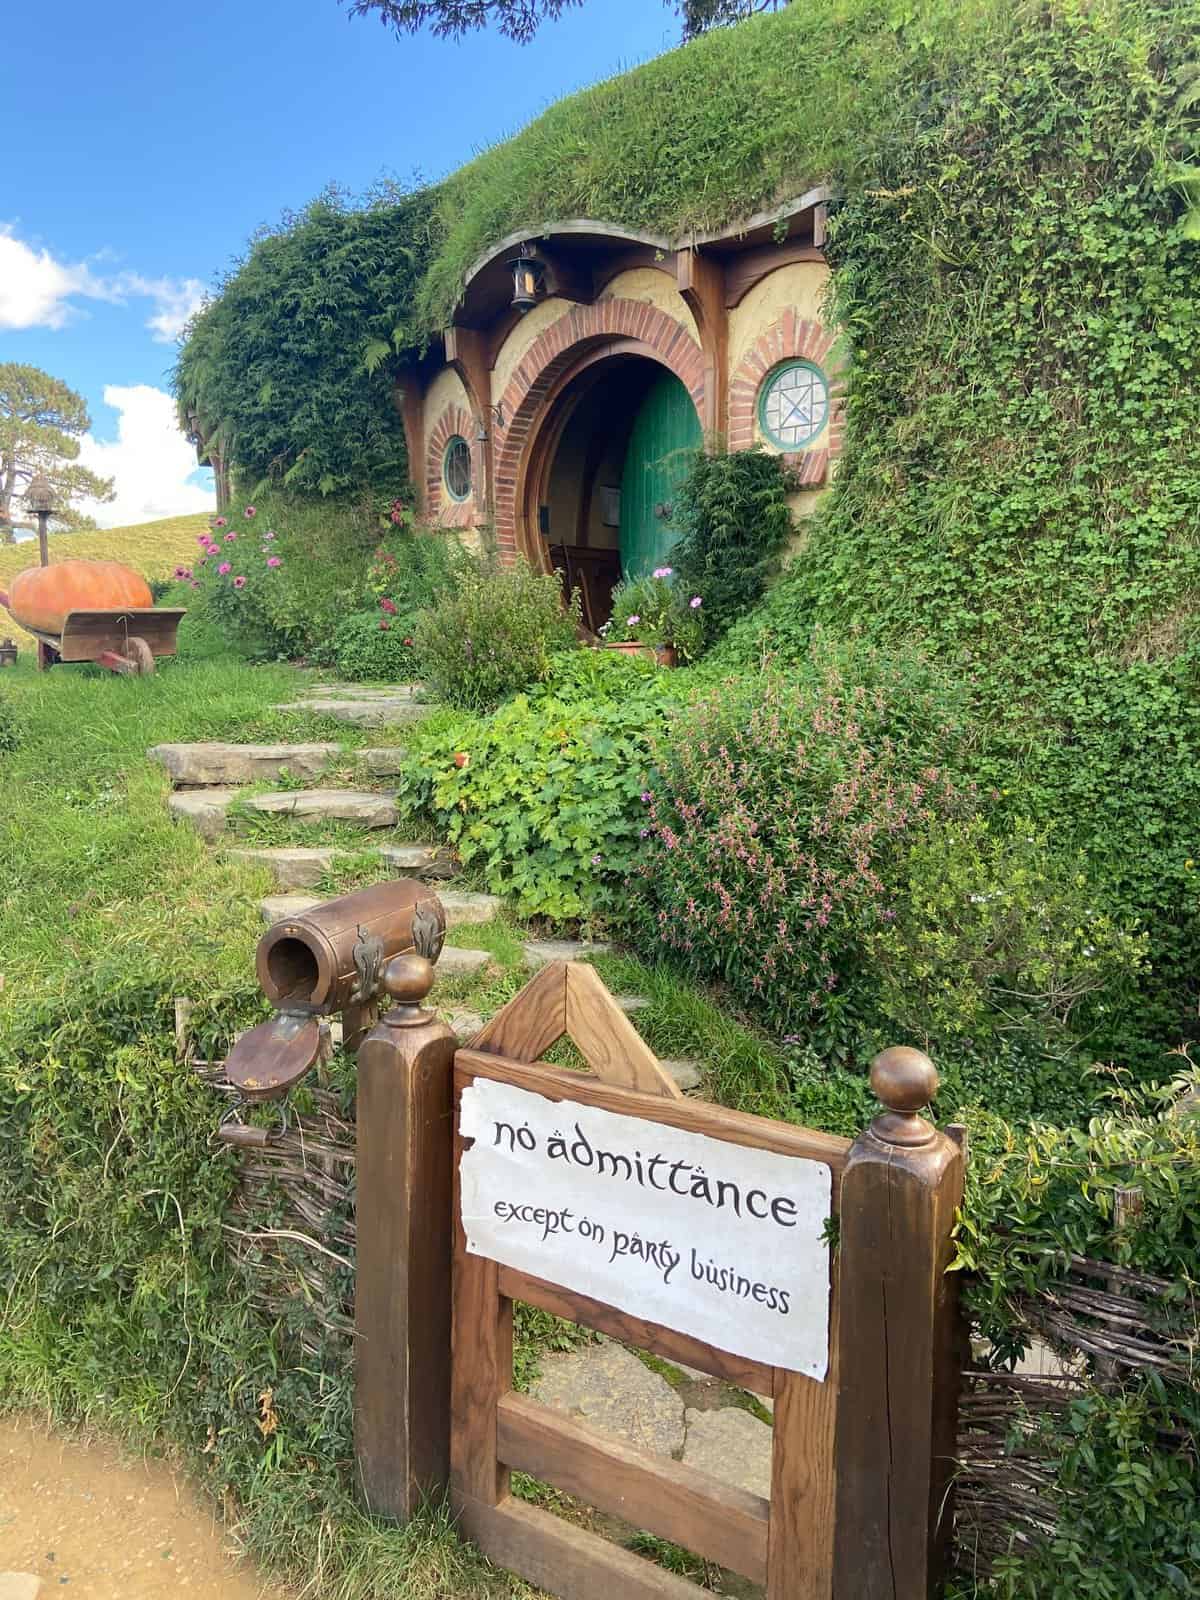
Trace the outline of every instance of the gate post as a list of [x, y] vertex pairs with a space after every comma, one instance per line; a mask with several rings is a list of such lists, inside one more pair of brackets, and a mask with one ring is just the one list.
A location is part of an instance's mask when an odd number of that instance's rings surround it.
[[952, 1525], [951, 1486], [961, 1356], [956, 1277], [946, 1271], [952, 1252], [951, 1233], [963, 1189], [963, 1154], [960, 1146], [918, 1114], [936, 1095], [938, 1077], [930, 1058], [906, 1046], [885, 1050], [871, 1065], [871, 1088], [887, 1109], [852, 1146], [842, 1180], [839, 1262], [841, 1347], [836, 1437], [835, 1546], [833, 1600], [924, 1600], [940, 1591]]
[[357, 1250], [354, 1421], [356, 1459], [366, 1505], [372, 1513], [405, 1522], [428, 1496], [438, 1497], [447, 1486], [449, 1467], [453, 1068], [457, 1039], [450, 1028], [420, 1006], [433, 984], [434, 966], [419, 955], [393, 957], [382, 977], [382, 989], [397, 1002], [362, 1042], [357, 1054], [356, 1169]]

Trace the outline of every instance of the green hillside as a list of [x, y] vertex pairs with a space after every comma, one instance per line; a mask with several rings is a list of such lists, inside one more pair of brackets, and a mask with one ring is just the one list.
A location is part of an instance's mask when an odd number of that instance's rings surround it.
[[[143, 574], [149, 581], [169, 577], [177, 564], [190, 565], [197, 549], [197, 536], [208, 528], [209, 518], [203, 513], [114, 528], [76, 532], [66, 531], [50, 534], [51, 562], [75, 558], [116, 560]], [[17, 573], [38, 562], [37, 541], [0, 546], [0, 589]], [[0, 610], [0, 634], [12, 635], [20, 645], [31, 639], [4, 610]]]

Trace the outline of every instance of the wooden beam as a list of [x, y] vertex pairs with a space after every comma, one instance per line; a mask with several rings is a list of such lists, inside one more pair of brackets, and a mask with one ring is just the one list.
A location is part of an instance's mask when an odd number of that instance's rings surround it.
[[824, 263], [826, 258], [823, 250], [810, 244], [794, 242], [786, 242], [781, 244], [764, 246], [732, 259], [727, 263], [725, 273], [724, 301], [727, 308], [734, 308], [755, 285], [780, 267], [803, 262]]
[[838, 1389], [839, 1334], [838, 1293], [835, 1269], [830, 1302], [829, 1369], [823, 1383], [793, 1372], [777, 1371], [773, 1417], [774, 1443], [768, 1554], [767, 1600], [831, 1600], [833, 1578], [834, 1515], [836, 1478], [834, 1452]]
[[726, 1352], [583, 1295], [501, 1265], [498, 1280], [500, 1294], [511, 1300], [518, 1300], [607, 1335], [677, 1365], [692, 1367], [740, 1388], [769, 1398], [775, 1392], [777, 1376], [775, 1368]]
[[678, 1100], [684, 1099], [682, 1091], [661, 1065], [607, 989], [594, 968], [582, 963], [569, 963], [566, 974], [566, 1031], [602, 1082]]
[[704, 412], [700, 420], [705, 434], [710, 440], [727, 432], [728, 336], [728, 320], [725, 303], [725, 269], [721, 262], [694, 249], [683, 249], [675, 257], [677, 287], [696, 320], [699, 329], [705, 376]]
[[408, 458], [409, 477], [415, 492], [418, 511], [427, 510], [424, 414], [425, 388], [415, 367], [404, 368], [393, 392], [402, 421]]
[[566, 996], [567, 976], [565, 962], [554, 962], [546, 965], [516, 996], [494, 1015], [472, 1042], [472, 1049], [518, 1062], [534, 1061], [567, 1032]]
[[608, 1541], [539, 1508], [508, 1497], [496, 1505], [489, 1505], [457, 1492], [452, 1501], [463, 1530], [493, 1562], [563, 1600], [704, 1600], [700, 1590], [693, 1584]]
[[[595, 1078], [542, 1063], [528, 1064], [486, 1053], [477, 1044], [456, 1052], [456, 1073], [460, 1079], [476, 1076], [526, 1089], [553, 1101], [573, 1101], [623, 1115], [665, 1124], [742, 1146], [820, 1162], [830, 1166], [834, 1179], [833, 1209], [837, 1210], [838, 1182], [852, 1143], [840, 1137], [688, 1099], [672, 1100], [598, 1082]], [[518, 1000], [531, 993], [531, 985]], [[485, 1048], [495, 1050], [494, 1041]]]
[[499, 1453], [505, 1464], [549, 1483], [568, 1494], [662, 1538], [667, 1539], [762, 1585], [766, 1580], [767, 1500], [667, 1458], [647, 1456], [621, 1441], [515, 1393], [500, 1401], [498, 1425]]

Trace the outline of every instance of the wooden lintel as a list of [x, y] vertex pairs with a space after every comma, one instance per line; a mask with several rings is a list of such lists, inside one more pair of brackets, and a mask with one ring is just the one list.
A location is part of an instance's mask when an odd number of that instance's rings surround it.
[[657, 1536], [672, 1541], [761, 1585], [766, 1582], [768, 1502], [760, 1496], [724, 1483], [680, 1462], [646, 1455], [613, 1436], [598, 1431], [524, 1396], [513, 1392], [500, 1400], [498, 1415], [498, 1453], [503, 1463]]
[[783, 266], [803, 262], [823, 263], [826, 258], [822, 249], [810, 243], [785, 242], [780, 244], [765, 246], [729, 260], [725, 272], [725, 303], [727, 308], [735, 308], [753, 287], [770, 273]]

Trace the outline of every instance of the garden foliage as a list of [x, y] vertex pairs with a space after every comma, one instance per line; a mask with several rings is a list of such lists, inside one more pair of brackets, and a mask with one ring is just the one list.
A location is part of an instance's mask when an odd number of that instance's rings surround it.
[[487, 562], [464, 563], [457, 571], [452, 589], [440, 594], [436, 602], [414, 620], [414, 655], [418, 671], [430, 690], [439, 698], [460, 709], [483, 711], [496, 707], [504, 697], [547, 679], [553, 653], [575, 645], [578, 622], [578, 596], [572, 596], [571, 608], [564, 610], [558, 576], [536, 573], [522, 560], [500, 569]]

